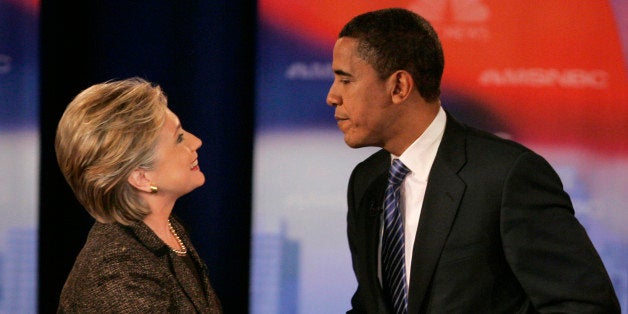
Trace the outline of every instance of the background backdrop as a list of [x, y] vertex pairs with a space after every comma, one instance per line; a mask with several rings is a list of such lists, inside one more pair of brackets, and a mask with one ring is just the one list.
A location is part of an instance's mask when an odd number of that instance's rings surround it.
[[394, 5], [415, 10], [433, 23], [441, 38], [446, 57], [442, 105], [464, 122], [520, 141], [545, 156], [558, 171], [576, 206], [576, 215], [587, 229], [610, 273], [625, 314], [628, 303], [628, 215], [624, 208], [628, 201], [628, 81], [627, 77], [628, 5], [620, 0], [585, 2], [550, 1], [444, 0], [371, 1], [366, 3], [340, 3], [331, 0], [301, 1], [284, 0], [187, 2], [147, 1], [66, 4], [32, 0], [0, 0], [0, 313], [50, 313], [56, 310], [60, 290], [93, 221], [78, 204], [60, 173], [54, 156], [53, 139], [58, 119], [71, 98], [89, 85], [110, 79], [139, 75], [162, 85], [184, 126], [205, 141], [198, 160], [208, 180], [203, 187], [179, 200], [175, 211], [187, 224], [195, 244], [210, 268], [210, 275], [227, 313], [343, 313], [355, 288], [345, 233], [346, 185], [351, 168], [375, 149], [349, 149], [335, 126], [332, 109], [325, 105], [325, 96], [333, 78], [330, 68], [332, 46], [340, 29], [353, 15]]
[[346, 146], [333, 118], [333, 109], [325, 105], [325, 97], [333, 79], [330, 67], [333, 45], [342, 26], [357, 14], [385, 7], [404, 7], [425, 16], [434, 26], [442, 41], [445, 57], [442, 97], [443, 106], [464, 122], [521, 142], [546, 157], [559, 173], [574, 202], [577, 216], [587, 229], [611, 276], [625, 313], [628, 306], [628, 213], [625, 209], [628, 199], [628, 90], [626, 59], [628, 8], [626, 1], [585, 1], [571, 2], [559, 0], [392, 0], [341, 2], [329, 0], [314, 1], [260, 0], [258, 4], [255, 134], [254, 148], [251, 301], [252, 313], [342, 313], [348, 309], [355, 287], [346, 235], [346, 189], [350, 172], [355, 164], [375, 150], [369, 148], [353, 150]]
[[95, 83], [111, 79], [139, 75], [162, 85], [169, 97], [170, 106], [178, 115], [187, 129], [202, 138], [204, 145], [199, 152], [199, 162], [207, 179], [205, 185], [180, 200], [175, 211], [186, 223], [198, 250], [211, 270], [212, 283], [220, 295], [227, 313], [246, 313], [248, 309], [251, 171], [253, 122], [255, 34], [256, 4], [249, 1], [106, 1], [70, 2], [26, 0], [0, 0], [0, 313], [54, 313], [64, 281], [93, 221], [78, 204], [58, 169], [54, 154], [53, 141], [57, 123], [65, 107], [77, 93]]
[[38, 39], [39, 5], [34, 2], [16, 3], [12, 1], [0, 0], [0, 313], [35, 313], [37, 308], [37, 287], [38, 211], [39, 145], [39, 76]]

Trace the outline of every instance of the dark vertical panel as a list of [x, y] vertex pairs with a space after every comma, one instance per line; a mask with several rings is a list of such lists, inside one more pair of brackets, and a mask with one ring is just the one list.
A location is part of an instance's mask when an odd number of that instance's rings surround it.
[[138, 75], [160, 84], [168, 94], [171, 108], [180, 118], [185, 128], [199, 136], [205, 142], [199, 153], [200, 165], [207, 178], [206, 185], [179, 200], [174, 212], [186, 222], [196, 247], [208, 264], [212, 281], [227, 312], [244, 313], [248, 311], [249, 253], [254, 83], [253, 79], [254, 65], [255, 3], [250, 1], [208, 1], [204, 2], [142, 1], [76, 2], [71, 6], [43, 0], [41, 4], [41, 142], [39, 308], [40, 313], [54, 312], [62, 286], [76, 256], [83, 244], [92, 220], [76, 201], [60, 173], [54, 155], [54, 135], [57, 123], [66, 105], [76, 93], [94, 83], [110, 79]]
[[[68, 6], [52, 4], [43, 0], [41, 4], [40, 57], [41, 119], [40, 209], [39, 218], [39, 258], [38, 307], [40, 313], [53, 313], [56, 308], [60, 291], [76, 255], [83, 243], [90, 224], [90, 218], [77, 202], [58, 169], [53, 147], [56, 124], [65, 106], [76, 92], [90, 81], [93, 67], [88, 61], [93, 46], [91, 42], [93, 27], [90, 17], [85, 14], [70, 15]], [[71, 8], [79, 12], [89, 12], [91, 7], [81, 2]]]

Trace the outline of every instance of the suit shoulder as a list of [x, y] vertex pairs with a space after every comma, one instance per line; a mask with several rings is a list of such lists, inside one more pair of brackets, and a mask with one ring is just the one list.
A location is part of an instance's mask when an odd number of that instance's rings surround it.
[[79, 253], [72, 271], [78, 273], [82, 276], [93, 276], [108, 272], [112, 273], [116, 272], [143, 271], [146, 265], [157, 265], [160, 257], [146, 247], [134, 237], [133, 233], [129, 231], [126, 227], [116, 224], [109, 224], [95, 223], [88, 235], [87, 241]]
[[467, 127], [467, 151], [470, 153], [478, 153], [493, 157], [497, 157], [500, 156], [514, 158], [524, 153], [531, 153], [536, 155], [536, 153], [526, 146], [511, 139], [506, 138], [472, 127]]
[[356, 165], [356, 168], [371, 168], [375, 165], [381, 164], [382, 163], [388, 160], [390, 153], [389, 153], [383, 149], [379, 149], [374, 153], [369, 156], [365, 159]]
[[133, 237], [129, 232], [125, 231], [125, 227], [112, 223], [105, 224], [96, 222], [89, 233], [84, 247], [81, 253], [96, 256], [102, 256], [112, 254], [118, 254], [137, 249], [138, 242], [133, 239]]
[[439, 151], [440, 160], [445, 161], [447, 165], [456, 171], [460, 169], [473, 170], [477, 170], [484, 174], [486, 169], [491, 169], [491, 173], [507, 173], [514, 167], [522, 164], [519, 162], [538, 164], [546, 164], [547, 162], [543, 157], [524, 145], [511, 139], [505, 138], [483, 130], [463, 124], [452, 118], [447, 121], [446, 130]]
[[513, 140], [501, 137], [485, 131], [467, 126], [465, 140], [465, 162], [460, 173], [467, 180], [478, 180], [478, 184], [487, 184], [490, 182], [497, 184], [503, 184], [507, 178], [512, 178], [513, 174], [521, 174], [523, 171], [533, 173], [536, 178], [542, 175], [547, 177], [547, 181], [555, 182], [562, 187], [562, 184], [558, 175], [550, 163], [542, 156], [526, 146]]
[[161, 282], [169, 271], [162, 257], [156, 255], [138, 242], [122, 225], [95, 223], [89, 233], [86, 243], [79, 253], [67, 278], [62, 291], [62, 300], [69, 300], [88, 298], [95, 294], [106, 295], [105, 290], [112, 295], [116, 295], [131, 282], [138, 282], [138, 277], [148, 282]]
[[390, 157], [390, 153], [389, 153], [383, 149], [380, 149], [356, 165], [353, 170], [352, 176], [374, 176], [378, 174], [383, 170], [388, 168], [386, 164]]

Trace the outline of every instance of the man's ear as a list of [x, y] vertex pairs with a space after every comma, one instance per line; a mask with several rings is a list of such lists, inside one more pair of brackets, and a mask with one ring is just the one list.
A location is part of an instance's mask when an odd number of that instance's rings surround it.
[[404, 70], [398, 70], [393, 73], [389, 78], [389, 83], [391, 87], [391, 94], [393, 103], [401, 103], [407, 99], [414, 88], [414, 81], [410, 73]]
[[149, 179], [147, 175], [146, 170], [138, 168], [139, 169], [136, 169], [129, 175], [128, 180], [129, 184], [139, 190], [151, 193], [151, 187], [152, 183], [150, 179]]

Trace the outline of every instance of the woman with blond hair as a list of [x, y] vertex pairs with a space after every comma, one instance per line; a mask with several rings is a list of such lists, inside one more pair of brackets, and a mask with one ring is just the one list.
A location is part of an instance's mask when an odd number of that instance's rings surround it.
[[206, 179], [198, 166], [197, 150], [202, 144], [200, 139], [183, 129], [178, 118], [167, 106], [167, 98], [160, 87], [141, 78], [133, 78], [96, 84], [79, 93], [67, 107], [58, 125], [55, 148], [60, 169], [78, 200], [96, 221], [90, 231], [84, 246], [78, 255], [61, 293], [58, 313], [142, 312], [222, 313], [221, 304], [210, 283], [207, 267], [198, 255], [182, 225], [171, 213], [177, 199], [202, 185]]

